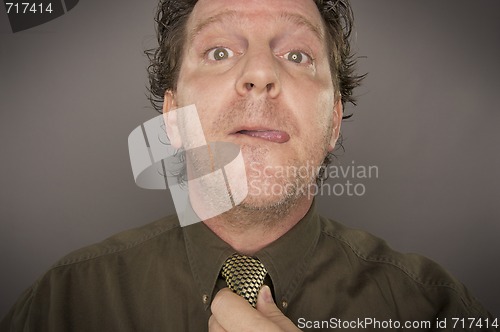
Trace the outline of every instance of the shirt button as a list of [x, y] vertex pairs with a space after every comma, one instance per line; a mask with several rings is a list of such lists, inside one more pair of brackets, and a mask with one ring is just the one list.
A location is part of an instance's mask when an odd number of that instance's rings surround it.
[[288, 306], [288, 302], [285, 300], [283, 300], [282, 302], [282, 306], [285, 310]]
[[204, 304], [207, 304], [209, 300], [209, 299], [208, 295], [204, 294], [202, 297], [202, 300]]

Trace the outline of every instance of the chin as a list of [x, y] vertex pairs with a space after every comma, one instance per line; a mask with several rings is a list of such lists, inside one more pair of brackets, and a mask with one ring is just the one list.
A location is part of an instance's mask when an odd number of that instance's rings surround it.
[[294, 187], [289, 187], [293, 190], [289, 190], [286, 192], [281, 192], [272, 194], [268, 192], [267, 193], [264, 191], [270, 187], [265, 188], [259, 188], [250, 190], [246, 198], [242, 202], [239, 206], [243, 209], [248, 210], [260, 211], [267, 210], [277, 210], [290, 207], [294, 205], [300, 198], [305, 197], [297, 193]]

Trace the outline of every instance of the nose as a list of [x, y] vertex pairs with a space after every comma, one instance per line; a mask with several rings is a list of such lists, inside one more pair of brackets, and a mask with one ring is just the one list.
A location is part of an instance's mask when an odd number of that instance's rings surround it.
[[236, 83], [236, 90], [241, 96], [245, 96], [249, 94], [255, 94], [256, 96], [266, 94], [271, 98], [275, 98], [280, 94], [281, 86], [279, 74], [279, 65], [276, 58], [271, 50], [265, 48], [260, 50], [248, 50], [244, 58], [242, 71]]

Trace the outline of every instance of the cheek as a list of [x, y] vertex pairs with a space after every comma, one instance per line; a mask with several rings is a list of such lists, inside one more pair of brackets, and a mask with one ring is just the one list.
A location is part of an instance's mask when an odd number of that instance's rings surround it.
[[204, 75], [199, 71], [191, 69], [188, 66], [181, 71], [177, 87], [179, 101], [185, 105], [188, 104], [195, 104], [198, 109], [204, 109], [208, 107], [220, 105], [222, 96], [227, 95], [227, 91], [228, 91], [234, 87], [230, 79], [226, 78], [221, 75]]
[[323, 87], [320, 90], [317, 85], [313, 89], [309, 90], [309, 94], [301, 95], [305, 98], [297, 98], [297, 102], [300, 102], [299, 114], [298, 119], [301, 127], [301, 131], [305, 136], [304, 142], [307, 141], [313, 151], [309, 152], [320, 158], [319, 163], [323, 160], [323, 155], [328, 149], [333, 126], [333, 114], [334, 100], [333, 87], [330, 89]]
[[320, 124], [326, 125], [326, 121], [331, 120], [333, 115], [334, 101], [333, 86], [312, 83], [308, 85], [306, 83], [291, 93], [291, 98], [293, 98], [292, 104], [297, 111], [297, 116], [303, 121], [303, 125], [307, 125], [316, 127]]

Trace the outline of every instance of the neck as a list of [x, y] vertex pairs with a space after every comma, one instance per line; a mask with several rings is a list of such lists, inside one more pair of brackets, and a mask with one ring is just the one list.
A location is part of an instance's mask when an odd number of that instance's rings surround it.
[[205, 220], [204, 223], [220, 238], [234, 248], [237, 252], [248, 255], [252, 255], [281, 237], [297, 224], [305, 215], [311, 206], [312, 202], [312, 198], [302, 197], [302, 199], [289, 204], [284, 204], [276, 207], [262, 208], [256, 208], [247, 206], [242, 204], [218, 216]]

